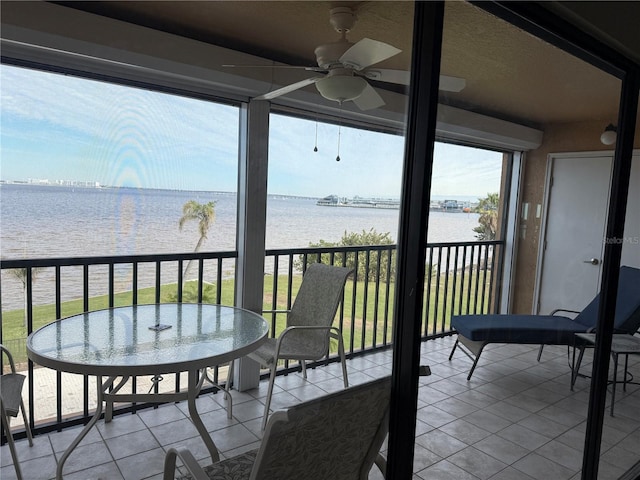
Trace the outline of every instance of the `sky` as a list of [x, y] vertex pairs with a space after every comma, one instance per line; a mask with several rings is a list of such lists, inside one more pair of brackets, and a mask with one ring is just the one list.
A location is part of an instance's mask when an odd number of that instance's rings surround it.
[[[7, 181], [36, 179], [96, 182], [102, 185], [206, 191], [237, 191], [239, 111], [236, 107], [57, 74], [0, 65], [0, 180]], [[270, 126], [268, 191], [273, 194], [321, 197], [329, 195], [400, 198], [404, 137], [271, 114]], [[499, 189], [502, 154], [491, 151], [436, 143], [431, 195], [446, 197], [484, 196]]]

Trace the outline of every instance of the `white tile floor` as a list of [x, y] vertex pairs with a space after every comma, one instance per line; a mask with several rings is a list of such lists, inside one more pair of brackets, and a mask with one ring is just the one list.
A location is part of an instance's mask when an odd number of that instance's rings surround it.
[[[579, 479], [588, 403], [589, 379], [579, 378], [574, 391], [569, 390], [569, 370], [566, 347], [546, 347], [541, 362], [536, 362], [537, 347], [515, 345], [495, 345], [487, 348], [471, 381], [465, 381], [470, 362], [462, 353], [456, 353], [452, 362], [447, 361], [454, 337], [425, 342], [421, 362], [431, 366], [432, 376], [421, 378], [415, 447], [414, 478], [436, 480]], [[207, 463], [205, 447], [185, 412], [186, 404], [173, 404], [116, 417], [109, 425], [100, 421], [74, 452], [65, 465], [65, 479], [139, 480], [161, 478], [165, 449], [175, 445], [186, 445], [202, 463]], [[222, 394], [204, 396], [198, 400], [199, 412], [224, 458], [258, 447], [260, 440], [260, 422], [266, 386], [264, 381], [258, 389], [244, 393], [234, 392], [233, 419], [227, 419]], [[624, 393], [619, 385], [614, 418], [605, 413], [599, 479], [616, 479], [640, 459], [640, 386], [631, 384]], [[24, 439], [18, 442], [19, 456], [26, 480], [49, 479], [55, 476], [56, 460], [79, 431], [79, 427], [36, 437], [32, 449]], [[308, 383], [298, 373], [279, 378], [273, 400], [273, 408], [281, 408], [343, 387], [338, 363], [309, 371]], [[356, 384], [391, 372], [391, 351], [349, 360], [350, 383]], [[8, 448], [5, 444], [1, 449], [0, 479], [7, 480], [16, 478]], [[640, 357], [630, 357], [630, 370], [636, 379], [640, 378]], [[585, 356], [583, 372], [588, 373], [591, 357]], [[370, 478], [382, 478], [374, 469]]]

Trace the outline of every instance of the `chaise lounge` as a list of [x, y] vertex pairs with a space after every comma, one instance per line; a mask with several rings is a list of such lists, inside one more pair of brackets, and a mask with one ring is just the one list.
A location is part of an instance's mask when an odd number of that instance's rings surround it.
[[[594, 332], [597, 322], [599, 298], [599, 293], [580, 313], [562, 309], [556, 310], [549, 315], [500, 314], [484, 315], [470, 315], [454, 316], [451, 321], [452, 328], [459, 334], [449, 357], [450, 361], [457, 347], [460, 346], [462, 351], [474, 361], [466, 380], [470, 380], [485, 346], [492, 343], [556, 345], [575, 346], [575, 334]], [[623, 333], [634, 334], [640, 327], [640, 269], [622, 265], [620, 269], [614, 324], [615, 333]], [[559, 313], [578, 313], [574, 318], [563, 315], [555, 315]]]

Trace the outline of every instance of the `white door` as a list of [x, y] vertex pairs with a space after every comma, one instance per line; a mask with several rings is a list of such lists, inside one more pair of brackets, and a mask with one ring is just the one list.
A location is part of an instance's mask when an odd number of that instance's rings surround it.
[[542, 246], [542, 270], [539, 276], [538, 314], [548, 314], [557, 308], [581, 311], [598, 292], [605, 233], [605, 222], [607, 214], [612, 158], [608, 156], [597, 157], [556, 157], [551, 159], [551, 187], [547, 198], [545, 236]]
[[621, 265], [627, 265], [640, 268], [640, 154], [634, 154], [631, 172], [629, 192], [627, 204], [627, 208], [621, 260]]
[[[545, 210], [546, 220], [540, 266], [541, 272], [538, 276], [537, 313], [547, 314], [557, 308], [563, 308], [580, 311], [587, 305], [599, 290], [602, 257], [603, 253], [612, 165], [612, 156], [575, 155], [556, 156], [551, 159], [550, 189]], [[633, 159], [624, 235], [621, 264], [640, 267], [640, 159], [636, 153]]]

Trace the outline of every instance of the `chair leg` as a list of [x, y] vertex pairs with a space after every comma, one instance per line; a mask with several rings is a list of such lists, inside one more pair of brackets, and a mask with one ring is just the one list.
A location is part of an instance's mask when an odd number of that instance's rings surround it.
[[[574, 368], [572, 369], [571, 378], [571, 391], [573, 391], [576, 379], [577, 379], [579, 372], [580, 367], [585, 349], [585, 348], [584, 344], [576, 348], [579, 348], [579, 352], [577, 361], [574, 365]], [[575, 346], [574, 348], [574, 357], [575, 355]]]
[[16, 474], [18, 480], [22, 480], [22, 475], [18, 458], [12, 434], [10, 430], [9, 420], [5, 411], [4, 406], [2, 406], [2, 411], [0, 415], [2, 425], [5, 430], [8, 443]]
[[346, 363], [346, 359], [343, 339], [342, 335], [338, 335], [338, 348], [342, 366], [343, 378], [345, 388], [349, 387], [347, 370]]
[[626, 391], [627, 382], [628, 362], [629, 354], [625, 354], [624, 376], [623, 383], [623, 391]]
[[275, 360], [270, 367], [270, 373], [268, 390], [267, 395], [265, 401], [265, 407], [262, 424], [262, 430], [265, 430], [268, 418], [271, 400], [276, 375], [277, 363]]
[[474, 371], [476, 367], [480, 357], [480, 353], [479, 352], [476, 356], [472, 366], [469, 372], [467, 377], [467, 381], [469, 381], [471, 378]]
[[540, 362], [540, 361], [544, 346], [544, 344], [543, 343], [540, 347], [537, 358], [537, 361]]
[[33, 445], [33, 439], [32, 435], [28, 421], [26, 414], [24, 403], [24, 402], [21, 398], [21, 408], [24, 424], [25, 429], [28, 437], [29, 445], [31, 448]]
[[[468, 339], [462, 335], [458, 334], [458, 338], [450, 355], [450, 361], [456, 347], [457, 347], [459, 342], [461, 345], [460, 350], [472, 360], [473, 362], [472, 366], [467, 377], [467, 381], [469, 381], [477, 365], [482, 352], [484, 348], [488, 343], [480, 341], [475, 341]], [[466, 348], [462, 348], [463, 345]]]
[[451, 361], [454, 353], [458, 345], [459, 340], [457, 338], [452, 349], [449, 357], [449, 361]]
[[612, 386], [612, 391], [610, 411], [610, 416], [613, 417], [614, 415], [614, 407], [616, 394], [617, 382], [618, 360], [618, 354], [613, 352], [612, 353], [614, 364], [614, 368]]
[[227, 418], [231, 420], [232, 416], [233, 400], [230, 391], [232, 383], [234, 367], [234, 362], [233, 360], [229, 363], [227, 379], [225, 386], [224, 392], [224, 397], [227, 402]]

